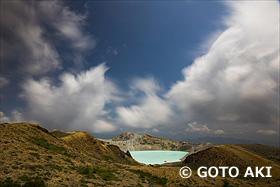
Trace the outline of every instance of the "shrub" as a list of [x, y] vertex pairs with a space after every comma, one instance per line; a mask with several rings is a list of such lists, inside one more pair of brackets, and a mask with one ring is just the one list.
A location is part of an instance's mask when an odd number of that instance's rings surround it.
[[98, 167], [92, 168], [88, 166], [85, 167], [81, 167], [78, 169], [78, 173], [81, 174], [86, 175], [87, 178], [95, 178], [94, 174], [95, 174], [99, 175], [102, 179], [107, 181], [112, 180], [117, 180], [117, 178], [114, 174], [114, 170], [102, 169]]
[[38, 159], [40, 159], [40, 155], [37, 153], [30, 152], [32, 153], [29, 154], [37, 158]]
[[230, 187], [229, 182], [226, 178], [223, 180], [223, 187]]
[[128, 170], [136, 174], [140, 175], [141, 180], [142, 179], [145, 179], [149, 181], [150, 184], [156, 184], [154, 185], [158, 184], [157, 185], [165, 186], [167, 182], [167, 179], [165, 178], [158, 177], [151, 174], [150, 173], [139, 170]]
[[46, 185], [44, 181], [45, 180], [40, 179], [42, 178], [36, 177], [34, 178], [28, 178], [24, 185], [21, 187], [46, 187]]
[[20, 184], [17, 182], [15, 182], [11, 179], [9, 178], [4, 181], [0, 181], [0, 187], [20, 187]]
[[56, 170], [61, 171], [62, 171], [62, 167], [58, 165], [51, 164], [47, 164], [44, 166], [49, 167]]
[[60, 154], [70, 157], [76, 157], [76, 156], [69, 154], [65, 148], [63, 147], [57, 146], [50, 143], [49, 144], [47, 140], [43, 138], [32, 137], [29, 139], [27, 139], [31, 142], [37, 145], [38, 146], [42, 147], [49, 150], [53, 152], [53, 153]]

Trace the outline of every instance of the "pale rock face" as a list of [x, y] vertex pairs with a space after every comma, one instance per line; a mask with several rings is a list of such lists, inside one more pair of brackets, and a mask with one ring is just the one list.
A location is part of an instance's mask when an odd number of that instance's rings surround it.
[[126, 132], [112, 139], [107, 140], [101, 139], [100, 140], [104, 142], [106, 144], [110, 144], [117, 145], [121, 150], [125, 152], [129, 151], [146, 150], [169, 150], [186, 151], [190, 153], [190, 154], [199, 151], [206, 149], [210, 147], [215, 146], [211, 143], [207, 142], [199, 143], [199, 144], [187, 142], [179, 142], [163, 138], [152, 136], [148, 134], [143, 135], [135, 134], [131, 132]]

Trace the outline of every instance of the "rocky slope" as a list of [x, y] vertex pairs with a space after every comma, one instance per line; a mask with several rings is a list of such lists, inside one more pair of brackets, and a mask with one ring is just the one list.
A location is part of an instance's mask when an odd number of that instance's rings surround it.
[[143, 135], [136, 134], [131, 132], [126, 132], [112, 139], [108, 140], [101, 139], [104, 143], [105, 144], [110, 144], [117, 145], [121, 150], [125, 152], [127, 151], [146, 150], [175, 150], [186, 151], [192, 153], [200, 151], [208, 148], [214, 146], [214, 145], [208, 142], [199, 143], [199, 144], [187, 142], [179, 142], [172, 140], [161, 138], [147, 134]]

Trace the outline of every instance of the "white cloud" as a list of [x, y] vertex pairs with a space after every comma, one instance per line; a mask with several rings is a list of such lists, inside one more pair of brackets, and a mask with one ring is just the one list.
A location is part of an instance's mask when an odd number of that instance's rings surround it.
[[[13, 110], [11, 113], [11, 117], [6, 116], [3, 112], [0, 111], [0, 112], [1, 123], [7, 123], [5, 122], [9, 123], [20, 122], [28, 121], [29, 120], [24, 120], [24, 119], [21, 113], [16, 110]], [[34, 121], [30, 121], [28, 122], [32, 122]]]
[[[62, 63], [61, 54], [58, 53], [57, 47], [63, 45], [63, 47], [71, 47], [73, 55], [85, 50], [91, 49], [96, 45], [96, 41], [87, 33], [83, 29], [85, 22], [86, 16], [73, 11], [61, 1], [39, 1], [35, 2], [21, 1], [14, 1], [10, 2], [1, 2], [1, 63], [2, 67], [5, 72], [16, 71], [11, 73], [21, 73], [20, 76], [40, 75], [56, 69], [62, 69]], [[17, 68], [11, 68], [11, 63]], [[52, 28], [52, 32], [47, 31]]]
[[226, 133], [222, 130], [216, 130], [212, 133], [217, 134], [224, 134]]
[[[26, 73], [36, 74], [35, 75], [44, 73], [52, 69], [55, 69], [60, 67], [59, 55], [54, 47], [50, 41], [45, 38], [45, 32], [43, 28], [39, 24], [38, 16], [36, 12], [38, 10], [28, 2], [19, 1], [15, 2], [1, 2], [1, 29], [2, 27], [1, 41], [2, 45], [1, 50], [1, 56], [4, 66], [6, 61], [9, 63], [16, 63], [20, 65], [20, 69]], [[13, 54], [17, 54], [16, 56]], [[11, 62], [7, 61], [11, 60]]]
[[[255, 124], [278, 124], [278, 90], [279, 52], [278, 43], [279, 39], [278, 20], [278, 1], [270, 1], [266, 2], [235, 2], [227, 3], [231, 11], [229, 16], [225, 18], [224, 23], [228, 28], [223, 32], [214, 32], [220, 34], [219, 36], [215, 35], [216, 40], [212, 44], [206, 54], [200, 57], [196, 58], [193, 64], [183, 70], [184, 79], [174, 84], [164, 97], [160, 97], [156, 94], [161, 89], [154, 80], [136, 80], [131, 88], [132, 92], [142, 91], [144, 96], [136, 98], [140, 103], [125, 107], [118, 107], [117, 111], [119, 123], [127, 126], [141, 128], [148, 128], [172, 122], [173, 125], [194, 121], [207, 121], [211, 129], [207, 125], [189, 124], [187, 131], [192, 132], [198, 132], [218, 134], [225, 134], [223, 130], [212, 130], [212, 126], [216, 128], [221, 125], [223, 128], [232, 128], [232, 124], [242, 124], [246, 123]], [[213, 41], [213, 36], [209, 40]], [[176, 118], [173, 116], [176, 112]]]
[[112, 131], [116, 130], [116, 127], [112, 124], [106, 121], [102, 120], [96, 120], [95, 123], [94, 123], [92, 128], [93, 132], [98, 133], [108, 132], [112, 132]]
[[121, 106], [116, 109], [116, 113], [118, 114], [118, 120], [120, 124], [131, 127], [140, 128], [148, 128], [153, 127], [159, 125], [165, 125], [170, 122], [170, 118], [173, 114], [172, 110], [167, 102], [163, 99], [158, 96], [157, 91], [161, 90], [159, 86], [153, 78], [149, 78], [147, 79], [137, 79], [133, 81], [131, 88], [135, 92], [145, 93], [143, 96], [139, 96], [139, 98], [135, 98], [139, 101], [139, 105], [132, 105], [128, 107]]
[[2, 88], [8, 85], [10, 82], [8, 79], [2, 76], [0, 76], [0, 88]]
[[198, 122], [193, 122], [188, 124], [186, 129], [184, 130], [187, 132], [197, 132], [206, 133], [210, 133], [210, 129], [206, 126], [208, 125], [200, 124], [196, 123]]
[[153, 128], [152, 131], [154, 133], [159, 133], [160, 132], [157, 128]]
[[[262, 124], [273, 124], [278, 125], [278, 94], [279, 49], [278, 45], [279, 39], [279, 29], [278, 10], [279, 4], [277, 1], [257, 2], [246, 2], [240, 1], [228, 3], [232, 14], [224, 20], [228, 27], [217, 39], [206, 54], [196, 59], [193, 64], [183, 70], [184, 80], [180, 81], [173, 85], [171, 89], [167, 94], [167, 98], [180, 110], [185, 121], [193, 121], [201, 119], [210, 122], [237, 122], [248, 122]], [[205, 133], [208, 130], [204, 128]]]
[[28, 120], [24, 119], [24, 116], [23, 118], [22, 113], [16, 110], [13, 110], [11, 113], [11, 122], [22, 122], [27, 121], [33, 123], [37, 123], [33, 120]]
[[257, 130], [256, 132], [261, 134], [270, 135], [274, 135], [278, 134], [278, 132], [274, 130]]
[[115, 129], [112, 125], [103, 118], [105, 104], [114, 99], [113, 93], [114, 95], [117, 91], [113, 83], [106, 80], [104, 75], [107, 69], [106, 65], [102, 64], [77, 75], [75, 75], [68, 73], [64, 73], [60, 78], [60, 84], [56, 86], [49, 80], [45, 78], [38, 81], [36, 80], [30, 79], [23, 84], [24, 93], [20, 96], [27, 102], [28, 108], [28, 112], [24, 114], [25, 118], [36, 120], [42, 125], [46, 125], [50, 128], [56, 128], [76, 130], [93, 130], [93, 132], [104, 132], [111, 131]]
[[219, 129], [220, 130], [217, 130], [209, 129], [207, 125], [203, 124], [200, 124], [196, 122], [191, 122], [193, 123], [189, 123], [185, 129], [185, 132], [191, 132], [200, 133], [204, 133], [211, 134], [209, 133], [216, 134], [222, 134], [226, 133], [224, 131]]
[[5, 115], [3, 111], [2, 113], [0, 110], [0, 123], [7, 123], [11, 122], [10, 118]]
[[45, 20], [46, 21], [50, 23], [56, 30], [60, 36], [70, 41], [72, 47], [75, 48], [82, 50], [87, 50], [92, 48], [96, 45], [96, 41], [92, 38], [92, 36], [85, 32], [82, 29], [85, 24], [86, 14], [79, 14], [75, 12], [70, 10], [70, 8], [64, 5], [63, 2], [57, 1], [43, 1], [39, 3], [39, 7], [43, 16]]

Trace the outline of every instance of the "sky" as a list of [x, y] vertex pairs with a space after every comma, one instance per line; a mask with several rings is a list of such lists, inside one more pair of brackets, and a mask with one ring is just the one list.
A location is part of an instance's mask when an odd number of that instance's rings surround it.
[[265, 0], [263, 1], [33, 1], [1, 1], [1, 95], [1, 107], [0, 111], [1, 123], [26, 121], [34, 123], [38, 123], [49, 130], [55, 129], [88, 131], [97, 137], [110, 138], [123, 132], [130, 131], [141, 134], [145, 133], [177, 140], [183, 140], [207, 137], [218, 138], [235, 138], [279, 146], [279, 2], [275, 0]]

